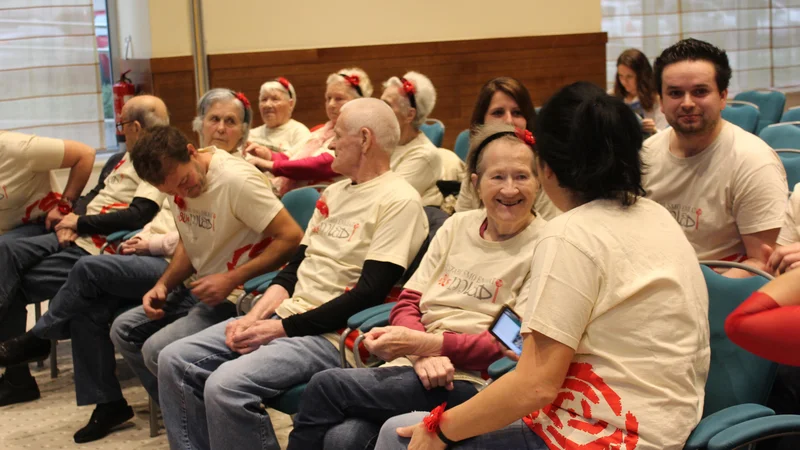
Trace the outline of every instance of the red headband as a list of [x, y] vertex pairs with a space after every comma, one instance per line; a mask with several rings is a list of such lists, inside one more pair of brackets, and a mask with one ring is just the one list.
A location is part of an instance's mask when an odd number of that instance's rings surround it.
[[416, 109], [416, 101], [415, 96], [416, 90], [414, 85], [409, 81], [405, 78], [400, 78], [402, 85], [404, 91], [408, 99], [411, 106]]
[[525, 129], [515, 128], [515, 135], [521, 140], [528, 145], [532, 147], [535, 145], [535, 138], [529, 130]]
[[363, 98], [363, 94], [360, 85], [360, 79], [358, 75], [347, 75], [343, 73], [338, 74], [343, 77], [345, 81], [349, 83], [357, 92]]
[[279, 84], [283, 86], [287, 92], [289, 96], [289, 98], [292, 98], [292, 93], [290, 87], [290, 83], [287, 79], [283, 77], [280, 77], [275, 80], [279, 83]]
[[245, 107], [245, 109], [250, 108], [250, 103], [244, 93], [240, 92], [236, 92], [235, 91], [234, 96], [242, 102]]

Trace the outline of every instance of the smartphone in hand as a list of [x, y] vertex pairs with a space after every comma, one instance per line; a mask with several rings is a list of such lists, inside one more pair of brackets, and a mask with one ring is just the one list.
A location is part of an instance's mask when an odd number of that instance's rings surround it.
[[506, 305], [504, 305], [494, 320], [488, 331], [504, 345], [518, 355], [522, 352], [523, 339], [520, 334], [521, 326], [521, 319], [519, 315]]

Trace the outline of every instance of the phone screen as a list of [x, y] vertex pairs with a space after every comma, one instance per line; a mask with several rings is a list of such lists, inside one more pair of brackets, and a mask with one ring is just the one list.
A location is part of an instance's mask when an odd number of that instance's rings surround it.
[[520, 318], [509, 308], [504, 308], [490, 331], [496, 337], [507, 347], [519, 355], [522, 351], [523, 339], [520, 334], [521, 324]]

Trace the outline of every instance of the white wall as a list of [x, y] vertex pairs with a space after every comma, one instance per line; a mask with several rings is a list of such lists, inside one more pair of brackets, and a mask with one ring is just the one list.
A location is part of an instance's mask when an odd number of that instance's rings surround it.
[[[125, 57], [126, 37], [131, 37], [131, 42], [127, 58], [134, 59], [148, 59], [152, 58], [152, 46], [150, 22], [150, 13], [149, 2], [138, 0], [116, 0], [117, 22], [117, 28], [119, 47], [116, 54], [121, 59]], [[165, 0], [168, 2], [173, 0]]]

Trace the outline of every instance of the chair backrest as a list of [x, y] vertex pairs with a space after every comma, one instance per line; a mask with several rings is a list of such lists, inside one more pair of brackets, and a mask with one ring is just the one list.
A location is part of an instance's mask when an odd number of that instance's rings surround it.
[[288, 192], [283, 196], [282, 201], [287, 210], [293, 218], [304, 231], [307, 227], [308, 223], [313, 215], [320, 194], [316, 189], [309, 187], [302, 187], [304, 188], [295, 189]]
[[785, 94], [777, 91], [748, 91], [737, 94], [733, 99], [750, 102], [758, 105], [760, 113], [759, 125], [756, 132], [758, 132], [770, 124], [777, 123], [780, 119], [783, 112], [786, 100]]
[[723, 119], [734, 124], [751, 133], [755, 133], [758, 125], [760, 116], [759, 109], [754, 105], [748, 102], [728, 102], [728, 105], [722, 110], [721, 114]]
[[408, 281], [419, 266], [429, 246], [439, 229], [449, 217], [449, 215], [437, 207], [429, 206], [424, 207], [429, 226], [429, 233], [415, 256], [414, 260], [409, 265], [401, 279], [401, 284], [404, 284]]
[[454, 147], [454, 151], [462, 161], [466, 162], [466, 158], [469, 150], [470, 145], [469, 140], [470, 135], [469, 130], [464, 130], [457, 136]]
[[780, 158], [786, 172], [788, 189], [791, 192], [796, 184], [800, 182], [800, 150], [792, 149], [777, 149], [775, 150]]
[[731, 406], [746, 403], [764, 404], [770, 392], [777, 368], [776, 364], [749, 353], [729, 340], [724, 329], [725, 320], [732, 311], [754, 292], [768, 282], [767, 278], [759, 276], [741, 279], [727, 278], [717, 273], [704, 264], [702, 270], [707, 286], [709, 297], [709, 319], [711, 358], [710, 369], [706, 385], [705, 398], [704, 417]]
[[440, 120], [436, 119], [427, 119], [425, 123], [420, 126], [420, 129], [436, 147], [441, 147], [445, 131], [445, 126]]
[[787, 122], [800, 121], [800, 106], [794, 107], [789, 109], [788, 111], [784, 112], [781, 118], [781, 122]]
[[788, 122], [770, 125], [759, 132], [759, 137], [774, 149], [800, 149], [800, 126], [800, 122]]

